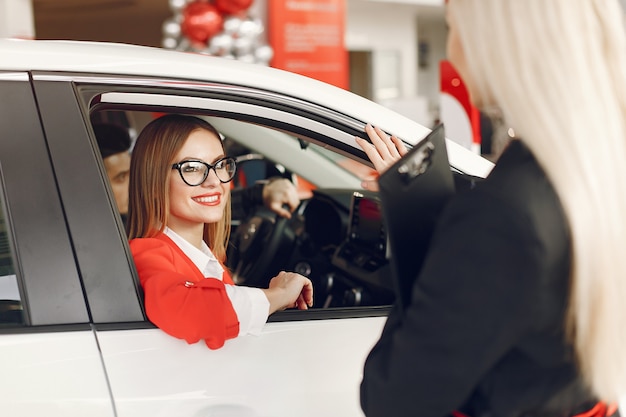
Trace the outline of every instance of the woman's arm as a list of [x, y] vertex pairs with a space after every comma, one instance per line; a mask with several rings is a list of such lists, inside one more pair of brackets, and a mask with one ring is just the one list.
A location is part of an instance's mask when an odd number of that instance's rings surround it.
[[197, 269], [191, 268], [183, 258], [166, 243], [156, 239], [134, 239], [129, 243], [144, 294], [146, 312], [150, 321], [167, 333], [175, 337], [183, 339], [190, 343], [195, 343], [203, 339], [209, 348], [214, 349], [222, 347], [227, 339], [237, 337], [239, 330], [239, 321], [227, 294], [224, 283], [217, 279], [204, 279]]

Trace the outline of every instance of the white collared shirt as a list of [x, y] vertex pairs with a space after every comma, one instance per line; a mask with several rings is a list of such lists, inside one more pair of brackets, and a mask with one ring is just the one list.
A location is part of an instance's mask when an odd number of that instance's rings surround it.
[[[267, 320], [270, 306], [269, 301], [261, 289], [257, 288], [225, 284], [226, 291], [229, 298], [237, 315], [239, 323], [239, 335], [251, 334], [258, 336]], [[200, 250], [172, 230], [166, 227], [164, 232], [186, 255], [202, 273], [206, 279], [214, 279], [223, 280], [223, 276], [224, 270], [221, 264], [215, 257], [204, 241], [202, 243], [202, 249]]]

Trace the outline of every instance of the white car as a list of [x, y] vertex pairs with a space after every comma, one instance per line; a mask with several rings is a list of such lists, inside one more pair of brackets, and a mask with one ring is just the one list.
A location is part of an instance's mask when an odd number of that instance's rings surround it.
[[[392, 299], [388, 261], [378, 253], [375, 262], [361, 263], [356, 256], [373, 258], [367, 247], [354, 246], [350, 256], [339, 250], [348, 242], [352, 200], [360, 188], [359, 172], [367, 173], [371, 168], [353, 136], [365, 137], [364, 124], [372, 123], [414, 145], [429, 129], [361, 97], [320, 82], [272, 68], [194, 54], [127, 45], [71, 42], [4, 40], [0, 42], [0, 300], [0, 409], [5, 416], [152, 416], [253, 416], [258, 417], [361, 416], [358, 391], [365, 357], [379, 335]], [[260, 284], [278, 269], [296, 270], [311, 277], [315, 286], [315, 307], [307, 311], [284, 311], [273, 315], [259, 337], [247, 336], [228, 341], [222, 349], [209, 350], [203, 342], [192, 345], [165, 334], [147, 320], [132, 258], [90, 123], [111, 118], [137, 132], [156, 114], [167, 112], [195, 114], [209, 119], [240, 153], [240, 169], [249, 181], [280, 174], [298, 183], [303, 202], [291, 221], [279, 221], [260, 209], [240, 221], [233, 240], [247, 239], [248, 250], [233, 254], [232, 268], [240, 268], [245, 284]], [[491, 163], [448, 141], [448, 155], [453, 171], [482, 178], [491, 168]], [[263, 225], [263, 233], [242, 237], [241, 229], [255, 221]]]

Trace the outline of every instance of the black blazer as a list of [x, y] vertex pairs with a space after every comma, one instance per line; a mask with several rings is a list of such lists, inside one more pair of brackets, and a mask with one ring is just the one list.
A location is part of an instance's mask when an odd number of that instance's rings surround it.
[[520, 141], [515, 140], [508, 146], [490, 175], [473, 189], [454, 196], [444, 210], [437, 224], [425, 263], [413, 287], [410, 304], [404, 313], [394, 307], [391, 312], [380, 339], [367, 358], [361, 389], [361, 406], [367, 416], [402, 416], [443, 417], [458, 409], [473, 417], [493, 416], [510, 417], [553, 408], [566, 415], [589, 396], [579, 382], [571, 346], [565, 340], [564, 327], [569, 285], [570, 253], [569, 230], [558, 197], [531, 153]]

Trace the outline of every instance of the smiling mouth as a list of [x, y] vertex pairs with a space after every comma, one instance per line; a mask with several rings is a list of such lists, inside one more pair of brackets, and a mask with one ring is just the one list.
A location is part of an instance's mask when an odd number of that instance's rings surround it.
[[206, 196], [191, 198], [195, 201], [201, 203], [215, 203], [219, 201], [219, 196], [217, 195], [213, 195], [211, 196]]

